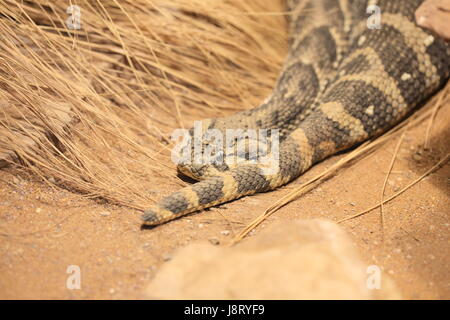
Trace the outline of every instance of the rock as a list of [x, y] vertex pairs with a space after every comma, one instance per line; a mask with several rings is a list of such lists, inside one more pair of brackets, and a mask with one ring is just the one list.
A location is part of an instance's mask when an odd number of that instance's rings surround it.
[[450, 17], [450, 0], [425, 0], [420, 6], [417, 10], [415, 14], [417, 23], [422, 27], [427, 28], [433, 31], [441, 37], [447, 40], [450, 40], [450, 30], [448, 21]]
[[342, 229], [334, 223], [323, 220], [301, 220], [280, 222], [260, 232], [254, 237], [243, 241], [232, 247], [213, 246], [209, 243], [196, 243], [180, 249], [174, 254], [173, 259], [163, 265], [144, 293], [145, 298], [158, 299], [358, 299], [401, 298], [394, 286], [382, 275], [381, 290], [369, 290], [367, 283], [369, 275], [366, 271], [368, 266], [362, 263], [352, 243]]

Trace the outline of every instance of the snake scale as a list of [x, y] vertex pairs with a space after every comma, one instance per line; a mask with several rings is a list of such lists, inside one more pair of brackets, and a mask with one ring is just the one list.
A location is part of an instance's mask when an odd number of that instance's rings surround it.
[[[430, 32], [415, 25], [414, 13], [423, 0], [287, 0], [289, 33], [289, 51], [272, 94], [258, 107], [240, 112], [229, 117], [203, 120], [201, 124], [203, 129], [216, 129], [223, 132], [227, 129], [278, 129], [279, 141], [278, 170], [268, 173], [257, 163], [245, 161], [233, 166], [223, 162], [202, 164], [189, 162], [177, 164], [179, 171], [200, 181], [164, 198], [157, 204], [145, 212], [142, 218], [145, 225], [157, 225], [183, 215], [248, 195], [275, 189], [295, 179], [316, 163], [331, 155], [354, 146], [383, 133], [405, 118], [410, 112], [422, 104], [446, 83], [450, 75], [450, 45]], [[375, 5], [381, 9], [381, 29], [368, 28], [367, 6]]]

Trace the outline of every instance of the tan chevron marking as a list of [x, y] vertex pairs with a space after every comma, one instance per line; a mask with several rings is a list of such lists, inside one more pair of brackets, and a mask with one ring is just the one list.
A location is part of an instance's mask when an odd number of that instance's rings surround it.
[[182, 189], [183, 195], [185, 197], [189, 204], [189, 207], [195, 207], [199, 206], [199, 199], [198, 194], [191, 188], [189, 187]]
[[[157, 214], [159, 222], [158, 220], [157, 224], [159, 224], [165, 221], [172, 219], [174, 215], [174, 213], [166, 209], [160, 207], [156, 207], [153, 209], [157, 209], [155, 211]], [[150, 224], [152, 224], [151, 222]]]
[[347, 129], [352, 140], [355, 141], [359, 140], [368, 136], [361, 121], [348, 113], [345, 109], [343, 105], [337, 102], [330, 102], [325, 104], [321, 105], [320, 109], [327, 117], [333, 121], [337, 122], [341, 127]]
[[223, 179], [223, 185], [222, 192], [224, 196], [225, 199], [229, 199], [234, 195], [238, 194], [238, 183], [231, 174], [230, 172], [221, 172], [218, 176], [222, 177]]
[[306, 168], [311, 166], [313, 161], [313, 156], [314, 152], [313, 148], [310, 144], [306, 135], [303, 129], [299, 128], [295, 130], [290, 134], [290, 137], [294, 139], [295, 143], [299, 146], [298, 153], [302, 160], [302, 168]]

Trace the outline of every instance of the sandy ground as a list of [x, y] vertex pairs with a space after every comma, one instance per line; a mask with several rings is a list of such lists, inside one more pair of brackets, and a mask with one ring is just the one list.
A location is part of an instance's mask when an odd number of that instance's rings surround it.
[[[139, 218], [142, 213], [95, 200], [85, 199], [66, 190], [54, 189], [14, 168], [0, 170], [0, 298], [63, 299], [118, 299], [139, 298], [145, 287], [165, 261], [169, 260], [175, 249], [197, 240], [208, 240], [225, 244], [250, 221], [291, 189], [329, 167], [343, 155], [338, 155], [323, 162], [289, 185], [276, 191], [249, 197], [168, 223], [157, 228], [142, 230]], [[354, 240], [367, 265], [379, 265], [394, 281], [406, 299], [450, 299], [450, 293], [450, 245], [450, 165], [448, 163], [384, 206], [385, 221], [382, 229], [379, 209], [341, 224]], [[308, 194], [283, 208], [262, 224], [261, 229], [279, 218], [325, 218], [337, 221], [372, 206], [379, 201], [383, 183], [398, 140], [397, 138], [356, 163], [342, 170]], [[450, 151], [450, 105], [445, 105], [438, 114], [431, 136], [431, 150], [422, 149], [428, 122], [411, 128], [405, 136], [387, 186], [386, 195], [390, 195], [417, 178]], [[66, 286], [69, 265], [78, 265], [81, 271], [81, 290], [69, 290]], [[176, 185], [155, 178], [154, 183], [161, 186], [161, 197], [177, 189]]]

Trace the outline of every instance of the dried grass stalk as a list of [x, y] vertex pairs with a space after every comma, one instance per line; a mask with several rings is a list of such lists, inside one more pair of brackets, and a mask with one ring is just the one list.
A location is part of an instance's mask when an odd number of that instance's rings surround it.
[[193, 120], [226, 115], [241, 109], [254, 107], [268, 94], [275, 80], [286, 50], [285, 21], [281, 1], [261, 0], [255, 1], [151, 0], [107, 1], [94, 0], [69, 2], [81, 8], [81, 30], [70, 30], [67, 26], [67, 2], [46, 0], [28, 1], [7, 1], [0, 2], [0, 147], [0, 167], [12, 163], [32, 172], [46, 181], [93, 198], [101, 197], [115, 203], [141, 209], [150, 205], [160, 197], [160, 180], [176, 188], [185, 183], [177, 179], [175, 167], [170, 160], [170, 135], [173, 129], [190, 126]]

